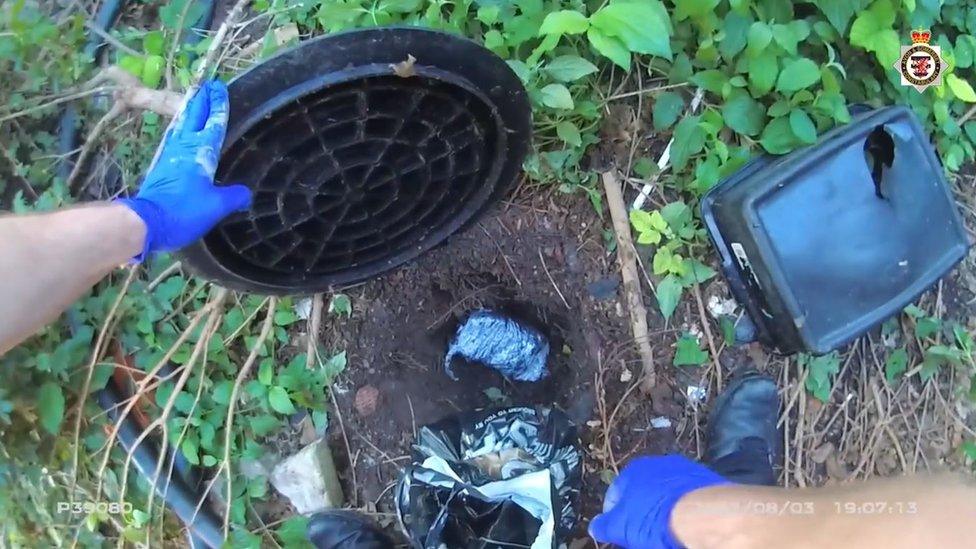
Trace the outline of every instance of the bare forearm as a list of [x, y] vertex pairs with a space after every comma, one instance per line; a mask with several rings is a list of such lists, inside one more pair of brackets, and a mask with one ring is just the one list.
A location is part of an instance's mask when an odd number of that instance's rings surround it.
[[122, 205], [100, 203], [46, 214], [0, 217], [0, 354], [4, 353], [51, 321], [103, 276], [139, 253], [145, 240], [145, 225], [133, 211]]
[[948, 475], [910, 477], [872, 481], [824, 488], [798, 489], [728, 485], [706, 488], [689, 493], [679, 501], [672, 514], [671, 527], [677, 538], [690, 548], [815, 547], [884, 547], [888, 549], [923, 547], [972, 547], [972, 535], [967, 531], [976, 519], [976, 486], [961, 477]]

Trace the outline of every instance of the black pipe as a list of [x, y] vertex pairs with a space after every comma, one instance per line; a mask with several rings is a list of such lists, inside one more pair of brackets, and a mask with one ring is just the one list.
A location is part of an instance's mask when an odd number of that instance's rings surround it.
[[[159, 447], [153, 440], [145, 439], [133, 453], [133, 461], [139, 473], [151, 483], [155, 491], [165, 502], [167, 506], [189, 529], [191, 547], [208, 547], [218, 549], [223, 545], [224, 539], [220, 519], [206, 503], [197, 511], [200, 495], [188, 485], [186, 481], [177, 474], [166, 479], [165, 468], [161, 473], [161, 477], [155, 482], [151, 482], [160, 459]], [[99, 391], [97, 395], [98, 402], [113, 422], [117, 421], [121, 410], [126, 403], [115, 383], [110, 379], [103, 390]], [[118, 432], [118, 439], [125, 451], [130, 451], [142, 431], [130, 415], [121, 422]]]

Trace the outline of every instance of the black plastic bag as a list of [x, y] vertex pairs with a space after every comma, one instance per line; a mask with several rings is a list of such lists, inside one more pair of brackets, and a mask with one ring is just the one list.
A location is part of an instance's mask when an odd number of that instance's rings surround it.
[[576, 428], [562, 412], [545, 408], [514, 407], [505, 409], [462, 413], [421, 428], [414, 445], [413, 464], [404, 470], [397, 489], [397, 509], [402, 528], [416, 548], [486, 549], [500, 547], [555, 548], [566, 534], [573, 529], [578, 519], [577, 501], [581, 480], [581, 454]]

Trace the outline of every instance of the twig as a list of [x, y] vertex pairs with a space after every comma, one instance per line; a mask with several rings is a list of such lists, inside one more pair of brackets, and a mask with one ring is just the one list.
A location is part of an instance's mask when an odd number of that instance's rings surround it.
[[92, 129], [89, 133], [69, 176], [66, 181], [66, 185], [72, 195], [76, 195], [79, 191], [78, 184], [78, 180], [99, 138], [106, 128], [114, 119], [122, 114], [127, 109], [123, 103], [119, 102], [114, 104], [110, 110], [105, 113]]
[[340, 429], [346, 449], [346, 453], [350, 460], [350, 469], [352, 485], [352, 495], [350, 503], [354, 507], [358, 507], [358, 487], [356, 473], [356, 464], [352, 456], [351, 448], [345, 427], [341, 411], [336, 398], [334, 388], [330, 386], [329, 392], [333, 407], [339, 421]]
[[649, 341], [646, 309], [643, 303], [636, 259], [636, 252], [632, 239], [630, 224], [619, 182], [614, 172], [608, 170], [601, 175], [617, 241], [617, 257], [621, 272], [624, 291], [630, 314], [632, 331], [637, 344], [642, 363], [643, 374], [642, 389], [646, 392], [656, 384], [656, 378], [653, 360], [653, 354]]
[[645, 89], [617, 94], [606, 98], [605, 101], [608, 102], [621, 99], [648, 94], [684, 87], [688, 85], [688, 82], [661, 86], [653, 88]]
[[[207, 74], [212, 69], [221, 45], [230, 28], [236, 25], [242, 14], [244, 8], [249, 2], [249, 0], [237, 0], [225, 19], [216, 32], [213, 37], [211, 43], [202, 59], [194, 76], [194, 82], [199, 83]], [[190, 88], [195, 88], [195, 85]]]
[[546, 265], [541, 249], [539, 249], [538, 252], [539, 257], [545, 273], [559, 296], [567, 309], [570, 309], [568, 302], [559, 288]]
[[182, 265], [181, 261], [176, 261], [165, 269], [146, 286], [146, 293], [151, 292], [162, 282], [171, 275], [181, 269]]
[[32, 106], [17, 112], [10, 113], [0, 116], [0, 123], [24, 116], [40, 110], [77, 99], [106, 92], [112, 91], [118, 89], [114, 86], [104, 86], [85, 90], [59, 97], [48, 102]]
[[721, 393], [723, 385], [722, 367], [719, 358], [719, 353], [715, 345], [713, 336], [711, 331], [709, 319], [703, 302], [700, 285], [696, 277], [693, 287], [693, 291], [697, 304], [702, 326], [709, 348], [713, 364], [716, 374], [716, 391]]
[[115, 316], [135, 276], [139, 269], [134, 266], [129, 268], [129, 273], [124, 282], [106, 317], [103, 322], [89, 362], [87, 366], [87, 372], [76, 408], [73, 439], [74, 439], [71, 469], [72, 488], [71, 493], [72, 498], [77, 481], [77, 472], [80, 446], [79, 442], [82, 419], [84, 415], [84, 407], [90, 388], [95, 367], [101, 356], [108, 338], [109, 327], [112, 320]]
[[227, 472], [226, 509], [223, 525], [224, 536], [227, 537], [229, 532], [229, 523], [232, 500], [232, 469], [230, 461], [230, 448], [235, 407], [240, 389], [251, 370], [261, 350], [271, 331], [278, 298], [271, 296], [268, 301], [267, 313], [260, 332], [245, 362], [241, 368], [235, 380], [228, 405], [228, 412], [225, 427], [224, 454], [223, 458]]
[[495, 239], [487, 230], [484, 226], [479, 224], [479, 226], [492, 242], [498, 251], [502, 258], [508, 269], [512, 275], [518, 286], [522, 286], [521, 282], [512, 266], [504, 252], [498, 243]]
[[318, 349], [317, 344], [320, 330], [323, 306], [323, 297], [321, 293], [311, 296], [312, 304], [308, 325], [306, 356], [306, 368], [310, 370], [315, 363]]
[[94, 33], [103, 39], [108, 43], [117, 49], [128, 54], [141, 57], [143, 54], [126, 45], [87, 18], [84, 18], [84, 26], [90, 31]]
[[960, 127], [976, 115], [976, 105], [973, 105], [958, 119], [957, 123]]

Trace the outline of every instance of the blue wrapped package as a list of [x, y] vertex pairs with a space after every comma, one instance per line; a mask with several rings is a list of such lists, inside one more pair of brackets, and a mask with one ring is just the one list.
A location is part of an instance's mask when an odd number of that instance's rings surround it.
[[446, 373], [454, 380], [458, 379], [451, 367], [452, 360], [456, 357], [461, 357], [471, 362], [479, 363], [497, 370], [507, 378], [516, 381], [538, 381], [546, 375], [546, 363], [549, 351], [549, 344], [545, 336], [537, 330], [491, 310], [479, 310], [472, 313], [465, 322], [461, 324], [448, 348], [444, 363]]

